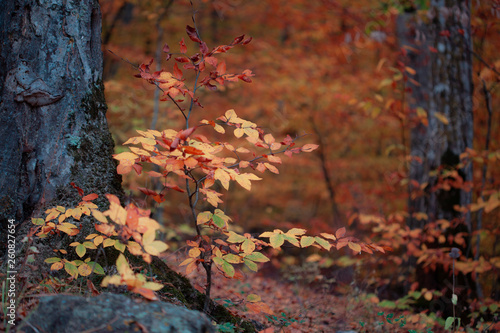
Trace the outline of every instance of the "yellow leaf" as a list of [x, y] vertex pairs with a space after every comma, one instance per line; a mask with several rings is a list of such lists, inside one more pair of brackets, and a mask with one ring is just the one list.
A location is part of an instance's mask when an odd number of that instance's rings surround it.
[[445, 125], [448, 125], [449, 123], [449, 121], [447, 117], [442, 113], [438, 112], [434, 112], [434, 117], [435, 117]]
[[272, 247], [275, 248], [279, 248], [282, 244], [283, 246], [284, 240], [285, 238], [283, 234], [273, 234], [270, 238], [269, 240]]
[[144, 245], [144, 248], [146, 252], [152, 255], [157, 256], [168, 249], [168, 245], [163, 242], [159, 241], [154, 241], [154, 242]]
[[64, 266], [62, 262], [56, 262], [52, 264], [50, 269], [53, 270], [57, 270], [55, 271], [60, 270]]
[[151, 243], [155, 240], [156, 236], [156, 232], [153, 228], [152, 230], [147, 230], [144, 234], [142, 240], [144, 245]]
[[85, 276], [89, 276], [91, 274], [92, 270], [91, 268], [88, 264], [84, 263], [78, 267], [78, 271], [80, 275]]
[[359, 253], [361, 252], [361, 246], [359, 244], [351, 242], [348, 242], [349, 249], [350, 247], [354, 252]]
[[265, 167], [270, 171], [276, 174], [279, 174], [279, 170], [273, 165], [269, 163], [264, 163]]
[[189, 264], [197, 260], [194, 258], [188, 258], [186, 259], [180, 264], [178, 265], [180, 266], [184, 266]]
[[247, 301], [254, 303], [257, 302], [261, 301], [261, 297], [259, 295], [253, 294], [249, 294], [247, 297]]
[[223, 134], [225, 133], [225, 129], [221, 126], [217, 124], [215, 124], [214, 127], [215, 131], [217, 131], [219, 133]]
[[93, 241], [94, 241], [95, 246], [99, 246], [102, 242], [103, 243], [104, 238], [102, 237], [104, 236], [98, 236], [96, 237], [95, 237]]
[[406, 66], [405, 68], [406, 72], [407, 72], [412, 75], [415, 75], [416, 73], [415, 69], [414, 69], [410, 67]]
[[229, 189], [229, 185], [230, 177], [228, 173], [224, 170], [219, 168], [215, 171], [214, 175], [214, 179], [219, 180], [224, 188], [227, 190]]
[[234, 134], [236, 138], [241, 138], [244, 134], [245, 133], [243, 129], [241, 128], [237, 128], [234, 130]]
[[135, 154], [130, 152], [125, 152], [118, 154], [114, 154], [113, 157], [118, 160], [130, 160], [135, 161], [136, 157], [137, 158], [139, 157]]
[[251, 254], [255, 249], [255, 244], [252, 240], [248, 239], [247, 239], [242, 243], [241, 247], [245, 254]]
[[198, 248], [191, 248], [188, 253], [189, 257], [194, 258], [198, 258], [201, 253], [200, 249]]
[[234, 120], [238, 118], [234, 110], [235, 109], [230, 109], [225, 112], [225, 116], [228, 122], [229, 121], [234, 122]]
[[155, 291], [158, 291], [162, 289], [165, 286], [159, 283], [153, 282], [145, 282], [142, 287], [148, 289]]
[[300, 240], [300, 244], [302, 248], [308, 247], [308, 246], [312, 245], [315, 241], [314, 237], [307, 236], [303, 236]]
[[197, 219], [197, 225], [203, 224], [211, 220], [213, 214], [209, 211], [205, 211], [203, 212], [198, 214]]
[[267, 157], [269, 161], [270, 162], [280, 164], [282, 164], [282, 161], [280, 157], [272, 155], [268, 155], [268, 157]]
[[115, 240], [110, 238], [106, 238], [103, 242], [103, 247], [107, 247], [112, 246], [115, 244]]

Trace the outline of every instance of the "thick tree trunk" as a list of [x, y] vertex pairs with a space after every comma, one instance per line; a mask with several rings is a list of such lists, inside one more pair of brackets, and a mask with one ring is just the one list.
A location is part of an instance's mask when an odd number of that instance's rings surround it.
[[102, 79], [101, 16], [97, 0], [64, 1], [60, 0], [0, 0], [1, 9], [0, 18], [1, 43], [0, 60], [0, 229], [5, 227], [6, 219], [14, 219], [17, 224], [28, 218], [35, 210], [55, 200], [72, 204], [74, 190], [68, 185], [73, 181], [87, 193], [121, 193], [121, 179], [116, 173], [116, 165], [112, 158], [114, 144], [108, 129]]
[[[466, 206], [471, 203], [471, 193], [463, 184], [472, 180], [472, 168], [470, 164], [464, 166], [460, 165], [460, 155], [468, 148], [472, 148], [473, 138], [472, 93], [473, 95], [470, 23], [470, 0], [432, 0], [426, 16], [418, 16], [416, 11], [401, 15], [398, 22], [399, 37], [403, 48], [407, 51], [408, 65], [417, 71], [413, 77], [419, 84], [407, 84], [411, 89], [410, 110], [411, 121], [414, 125], [411, 130], [410, 145], [412, 159], [409, 170], [410, 176], [409, 218], [408, 223], [411, 228], [422, 228], [428, 223], [443, 219], [452, 223], [452, 227], [447, 230], [448, 234], [471, 231], [470, 214], [454, 209], [459, 206]], [[445, 279], [451, 279], [450, 275], [438, 266], [434, 271], [417, 264], [417, 277], [421, 288], [440, 289], [446, 287]], [[471, 281], [462, 275], [459, 280], [463, 291]], [[425, 112], [427, 116], [427, 124], [417, 118], [417, 112]], [[461, 248], [463, 254], [467, 253], [467, 245], [445, 244]], [[427, 243], [428, 248], [441, 247], [436, 243]]]
[[[415, 79], [420, 85], [411, 85], [413, 99], [409, 105], [414, 112], [419, 107], [427, 112], [428, 125], [420, 123], [411, 129], [411, 156], [416, 157], [410, 165], [410, 177], [413, 182], [410, 186], [412, 193], [418, 192], [421, 184], [427, 183], [425, 194], [412, 196], [409, 201], [410, 214], [422, 212], [427, 214], [428, 218], [418, 220], [410, 216], [410, 227], [422, 227], [426, 222], [441, 219], [451, 220], [461, 218], [466, 225], [470, 227], [470, 217], [453, 209], [454, 205], [466, 205], [470, 203], [471, 193], [455, 187], [450, 190], [435, 188], [439, 176], [443, 177], [446, 170], [453, 170], [459, 163], [459, 156], [467, 148], [472, 148], [473, 133], [472, 98], [473, 93], [469, 1], [461, 1], [433, 1], [426, 18], [428, 23], [416, 23], [416, 15], [406, 14], [401, 17], [399, 27], [402, 42], [417, 51], [408, 50], [409, 66], [416, 70]], [[465, 182], [472, 180], [472, 171], [469, 165], [458, 171]], [[448, 121], [442, 119], [441, 115], [445, 116]]]

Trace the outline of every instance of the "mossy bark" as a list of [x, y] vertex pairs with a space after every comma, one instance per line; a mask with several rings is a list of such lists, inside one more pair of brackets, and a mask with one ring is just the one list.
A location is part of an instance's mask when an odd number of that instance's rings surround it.
[[4, 228], [7, 220], [12, 219], [18, 224], [27, 221], [33, 213], [39, 214], [44, 208], [54, 203], [73, 207], [80, 199], [77, 193], [70, 185], [72, 181], [88, 193], [107, 193], [122, 194], [121, 180], [116, 171], [116, 164], [112, 157], [114, 144], [108, 129], [102, 80], [101, 17], [97, 0], [59, 1], [9, 0], [0, 2], [3, 9], [0, 15], [0, 27], [3, 39], [0, 54], [0, 112], [2, 120], [0, 127], [0, 229]]

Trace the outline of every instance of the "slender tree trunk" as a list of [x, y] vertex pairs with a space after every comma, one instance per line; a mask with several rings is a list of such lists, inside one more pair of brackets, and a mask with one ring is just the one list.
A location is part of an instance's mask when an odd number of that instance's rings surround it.
[[1, 46], [0, 59], [0, 228], [4, 228], [7, 219], [14, 219], [17, 224], [29, 218], [35, 210], [56, 200], [60, 204], [73, 204], [79, 195], [68, 185], [73, 181], [87, 193], [121, 193], [121, 177], [116, 174], [116, 165], [112, 158], [114, 144], [109, 131], [105, 115], [106, 111], [102, 80], [101, 15], [97, 0], [64, 1], [28, 0], [0, 0], [1, 9], [0, 16]]

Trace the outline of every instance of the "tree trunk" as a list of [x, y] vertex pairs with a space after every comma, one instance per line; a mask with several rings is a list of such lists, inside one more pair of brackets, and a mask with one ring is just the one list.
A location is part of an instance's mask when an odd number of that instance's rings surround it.
[[[454, 227], [450, 228], [447, 232], [453, 234], [462, 231], [471, 231], [470, 214], [457, 211], [455, 207], [471, 204], [471, 192], [464, 188], [463, 183], [472, 181], [472, 165], [460, 166], [460, 155], [468, 148], [472, 148], [473, 139], [472, 92], [473, 94], [470, 23], [470, 0], [432, 0], [426, 16], [418, 16], [416, 11], [401, 15], [398, 22], [399, 37], [403, 48], [407, 51], [408, 66], [416, 70], [414, 77], [418, 84], [407, 84], [411, 88], [410, 115], [410, 122], [414, 123], [410, 136], [410, 153], [413, 158], [409, 168], [410, 178], [409, 219], [408, 223], [411, 228], [423, 228], [425, 224], [442, 219], [450, 221]], [[417, 268], [418, 277], [421, 287], [432, 289], [440, 289], [444, 287], [442, 277], [438, 271], [430, 272], [421, 271]], [[426, 112], [428, 123], [418, 121], [417, 112]], [[466, 247], [453, 244], [466, 252]], [[458, 171], [457, 178], [452, 172]]]
[[5, 228], [7, 219], [14, 219], [17, 224], [29, 218], [34, 211], [56, 200], [58, 204], [72, 204], [79, 199], [77, 193], [69, 186], [72, 181], [87, 193], [121, 193], [121, 177], [116, 174], [116, 165], [112, 158], [114, 143], [108, 129], [102, 79], [101, 16], [97, 0], [64, 1], [60, 0], [0, 0], [2, 10], [0, 14], [1, 47], [0, 56], [0, 112], [1, 116], [0, 133], [0, 229]]

